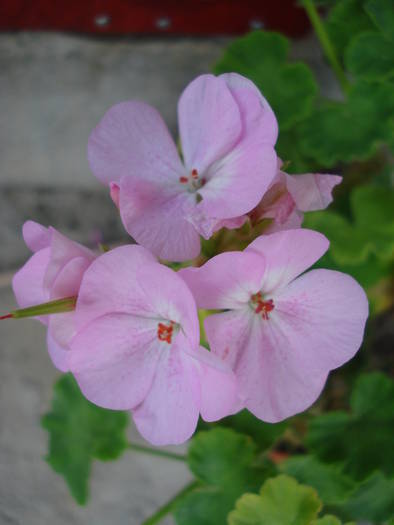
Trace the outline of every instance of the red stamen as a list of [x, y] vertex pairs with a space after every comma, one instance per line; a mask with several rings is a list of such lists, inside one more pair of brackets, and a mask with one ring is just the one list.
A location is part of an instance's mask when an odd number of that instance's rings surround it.
[[157, 336], [160, 341], [166, 342], [171, 345], [172, 340], [172, 336], [175, 322], [171, 321], [169, 322], [169, 326], [168, 326], [162, 323], [158, 323], [158, 325]]
[[179, 179], [180, 182], [184, 184], [188, 182], [188, 178], [185, 176], [181, 176]]
[[195, 169], [193, 169], [191, 173], [191, 175], [193, 179], [197, 179], [198, 177], [198, 171]]
[[14, 317], [12, 313], [2, 316], [0, 316], [0, 320], [2, 320], [9, 319]]
[[252, 295], [251, 299], [252, 303], [256, 305], [255, 310], [256, 313], [261, 313], [262, 317], [265, 321], [269, 319], [268, 313], [270, 312], [275, 308], [274, 303], [272, 299], [266, 300], [268, 301], [263, 300], [261, 292]]

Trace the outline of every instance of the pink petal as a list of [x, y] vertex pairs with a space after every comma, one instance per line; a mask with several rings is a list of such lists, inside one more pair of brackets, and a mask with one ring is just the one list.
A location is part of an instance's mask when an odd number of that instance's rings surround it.
[[260, 236], [247, 247], [246, 252], [256, 252], [265, 257], [266, 269], [262, 284], [262, 291], [267, 294], [277, 289], [286, 285], [316, 262], [327, 250], [329, 246], [329, 242], [325, 236], [317, 232], [306, 229], [298, 229], [278, 232], [273, 234]]
[[48, 247], [50, 243], [51, 235], [49, 229], [36, 222], [29, 220], [24, 223], [23, 228], [23, 237], [26, 244], [31, 251], [36, 252], [40, 250]]
[[220, 357], [234, 369], [238, 383], [240, 403], [240, 407], [244, 406], [260, 419], [270, 422], [277, 422], [305, 409], [318, 397], [324, 385], [328, 373], [322, 373], [320, 369], [304, 377], [299, 372], [297, 361], [292, 354], [292, 348], [288, 341], [274, 337], [272, 320], [265, 321], [251, 311], [244, 310], [232, 311], [210, 316], [205, 319], [205, 328], [212, 352]]
[[283, 223], [278, 222], [274, 221], [264, 230], [264, 235], [269, 234], [285, 230], [297, 229], [301, 228], [302, 222], [303, 222], [304, 214], [296, 209], [293, 210]]
[[293, 352], [297, 356], [300, 367], [307, 366], [314, 362], [314, 367], [326, 371], [340, 366], [352, 358], [361, 345], [363, 338], [365, 323], [368, 316], [368, 303], [365, 293], [358, 283], [351, 277], [340, 272], [319, 269], [308, 272], [292, 282], [289, 286], [274, 295], [275, 309], [272, 313], [272, 317], [278, 325], [283, 336], [288, 341], [292, 341]]
[[318, 398], [324, 386], [329, 370], [323, 371], [321, 367], [315, 367], [315, 362], [299, 362], [299, 356], [295, 354], [292, 340], [287, 339], [282, 330], [282, 325], [273, 321], [273, 315], [267, 322], [256, 316], [251, 326], [248, 339], [239, 353], [239, 358], [235, 370], [239, 384], [240, 394], [243, 398], [246, 407], [257, 417], [267, 422], [274, 423], [282, 420], [306, 409]]
[[272, 218], [277, 223], [282, 224], [286, 222], [289, 216], [295, 208], [295, 202], [287, 190], [285, 174], [278, 171], [270, 186], [258, 204], [250, 214], [253, 222], [255, 223], [264, 218]]
[[189, 84], [181, 95], [178, 105], [178, 119], [183, 153], [186, 167], [190, 170], [195, 169], [201, 174], [212, 163], [230, 151], [240, 135], [241, 129], [240, 111], [236, 102], [224, 80], [211, 75], [201, 75]]
[[263, 421], [276, 422], [306, 409], [317, 399], [323, 387], [329, 371], [349, 360], [356, 352], [361, 344], [368, 308], [365, 292], [350, 276], [326, 270], [314, 270], [298, 278], [272, 296], [275, 307], [266, 320], [245, 309], [212, 315], [205, 319], [205, 328], [212, 351], [233, 367], [238, 380], [240, 395], [248, 409]]
[[204, 323], [205, 331], [213, 354], [217, 356], [235, 371], [238, 360], [243, 349], [247, 344], [254, 315], [251, 309], [246, 304], [242, 309], [229, 311], [217, 314], [213, 314], [205, 318]]
[[250, 296], [260, 290], [265, 268], [264, 258], [257, 253], [249, 252], [226, 252], [218, 255], [208, 261], [201, 268], [188, 268], [182, 269], [178, 272], [191, 290], [199, 308], [216, 309], [236, 308], [241, 307], [250, 300]]
[[[269, 187], [277, 172], [277, 157], [270, 139], [271, 135], [266, 133], [268, 125], [273, 126], [262, 105], [262, 98], [257, 89], [253, 84], [242, 77], [235, 75], [232, 81], [237, 87], [234, 94], [241, 112], [242, 126], [242, 132], [237, 143], [227, 155], [210, 166], [205, 174], [207, 181], [199, 192], [203, 199], [197, 207], [200, 214], [213, 218], [231, 218], [240, 216], [252, 210], [259, 202]], [[276, 123], [273, 113], [269, 110], [270, 114]], [[276, 135], [277, 129], [274, 125]], [[238, 87], [239, 82], [242, 87]]]
[[170, 193], [161, 189], [156, 183], [139, 180], [133, 177], [121, 179], [120, 202], [120, 210], [123, 223], [129, 234], [139, 243], [150, 250], [156, 255], [161, 258], [174, 261], [182, 261], [192, 259], [200, 254], [200, 241], [199, 236], [192, 225], [185, 218], [194, 204], [196, 197], [182, 190], [181, 194], [179, 189]]
[[110, 196], [115, 205], [119, 210], [120, 207], [120, 187], [117, 183], [113, 182], [111, 182], [109, 186], [110, 186]]
[[[50, 257], [50, 248], [45, 248], [33, 254], [23, 267], [14, 275], [12, 285], [16, 300], [20, 308], [24, 308], [49, 301], [49, 292], [44, 286], [44, 278], [46, 270]], [[39, 319], [44, 323], [45, 316]]]
[[236, 146], [230, 153], [210, 167], [207, 173], [208, 182], [199, 190], [202, 200], [196, 207], [207, 216], [223, 219], [237, 217], [250, 211], [257, 205], [270, 184], [275, 175], [277, 162], [275, 151], [271, 145], [262, 142], [256, 144], [255, 140], [247, 137]]
[[44, 279], [44, 284], [47, 288], [51, 288], [60, 272], [61, 272], [65, 265], [75, 258], [83, 258], [90, 262], [94, 260], [96, 256], [93, 252], [80, 244], [69, 239], [53, 228], [49, 228], [51, 235], [51, 246], [50, 259]]
[[53, 300], [62, 298], [75, 296], [79, 294], [80, 284], [84, 273], [90, 265], [92, 261], [90, 259], [83, 257], [75, 257], [65, 264], [65, 265], [58, 273], [50, 290], [50, 299]]
[[238, 401], [238, 391], [236, 378], [230, 367], [219, 358], [201, 346], [198, 352], [195, 352], [195, 357], [200, 363], [201, 401], [200, 411], [202, 418], [206, 421], [215, 421], [234, 413], [234, 409]]
[[116, 248], [98, 257], [91, 265], [85, 273], [81, 284], [76, 309], [76, 326], [78, 330], [96, 318], [114, 312], [137, 313], [139, 304], [133, 301], [136, 276], [137, 271], [145, 265], [156, 261], [153, 255], [143, 247], [136, 245], [129, 245]]
[[72, 311], [68, 312], [55, 314], [48, 316], [49, 320], [48, 325], [48, 331], [50, 332], [52, 340], [63, 348], [68, 350], [71, 340], [75, 334], [75, 322], [74, 324], [75, 313]]
[[134, 101], [126, 101], [118, 104], [109, 109], [90, 136], [88, 146], [88, 158], [91, 169], [95, 176], [107, 185], [112, 182], [119, 182], [121, 178], [131, 175], [164, 184], [171, 180], [177, 180], [184, 170], [179, 158], [175, 145], [162, 118], [156, 109], [142, 102]]
[[241, 215], [241, 216], [229, 219], [221, 219], [215, 226], [214, 231], [217, 231], [222, 228], [233, 229], [237, 229], [243, 226], [248, 219], [247, 215]]
[[150, 391], [145, 399], [133, 412], [133, 417], [138, 430], [146, 440], [157, 446], [182, 443], [189, 439], [195, 430], [197, 424], [201, 402], [201, 397], [199, 371], [195, 360], [183, 351], [183, 347], [189, 344], [180, 332], [168, 351], [159, 352], [160, 360], [156, 369], [156, 374]]
[[[223, 78], [234, 97], [237, 101], [241, 110], [244, 120], [247, 124], [247, 129], [259, 134], [264, 141], [275, 146], [278, 134], [278, 124], [275, 115], [267, 101], [263, 96], [260, 91], [251, 80], [236, 73], [225, 73], [218, 78]], [[253, 104], [244, 104], [244, 100], [252, 98], [253, 95], [258, 99], [259, 105]]]
[[68, 362], [70, 353], [69, 349], [62, 346], [54, 339], [49, 330], [47, 333], [47, 341], [48, 351], [51, 359], [55, 367], [62, 372], [69, 372], [69, 364]]
[[169, 268], [156, 262], [150, 252], [139, 246], [133, 245], [117, 248], [104, 254], [95, 260], [85, 273], [82, 281], [76, 309], [76, 325], [78, 330], [94, 319], [101, 316], [115, 312], [124, 313], [156, 319], [158, 318], [171, 320], [181, 325], [183, 330], [194, 348], [198, 343], [199, 337], [199, 329], [195, 302], [190, 291], [178, 274]]
[[96, 319], [79, 332], [72, 341], [69, 361], [70, 367], [84, 395], [92, 402], [105, 408], [121, 410], [134, 408], [143, 401], [151, 386], [160, 357], [168, 345], [159, 341], [157, 337], [157, 320], [144, 318], [120, 313], [112, 313]]
[[286, 181], [287, 187], [299, 210], [304, 212], [324, 209], [333, 201], [332, 191], [335, 186], [341, 183], [342, 177], [334, 175], [308, 174], [290, 176], [286, 174]]

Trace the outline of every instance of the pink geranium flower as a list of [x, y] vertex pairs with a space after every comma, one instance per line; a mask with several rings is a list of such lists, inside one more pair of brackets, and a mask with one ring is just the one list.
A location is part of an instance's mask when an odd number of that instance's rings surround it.
[[213, 314], [205, 319], [205, 329], [212, 351], [229, 363], [235, 371], [239, 384], [240, 395], [245, 405], [251, 412], [264, 421], [276, 422], [306, 409], [317, 399], [325, 383], [329, 371], [338, 367], [353, 357], [361, 344], [368, 311], [368, 304], [364, 291], [352, 277], [339, 272], [319, 269], [300, 275], [324, 254], [330, 244], [323, 235], [307, 229], [299, 229], [280, 232], [259, 237], [243, 252], [229, 252], [218, 255], [199, 268], [187, 268], [179, 272], [192, 291], [199, 307], [209, 309], [223, 309], [223, 313]]
[[180, 261], [195, 258], [200, 252], [200, 235], [208, 238], [221, 226], [236, 227], [242, 223], [242, 216], [254, 208], [268, 188], [276, 172], [276, 155], [273, 147], [277, 138], [277, 123], [271, 108], [251, 81], [237, 74], [226, 74], [220, 76], [202, 75], [189, 84], [181, 96], [178, 105], [179, 130], [183, 156], [183, 163], [178, 154], [176, 146], [158, 112], [147, 104], [136, 101], [124, 102], [111, 107], [89, 138], [88, 157], [92, 171], [103, 183], [109, 185], [113, 200], [119, 206], [121, 217], [126, 229], [133, 238], [161, 258]]
[[[34, 253], [24, 266], [16, 273], [13, 279], [13, 289], [19, 307], [23, 308], [62, 298], [76, 296], [84, 273], [96, 256], [93, 252], [75, 242], [70, 240], [51, 227], [47, 228], [33, 221], [27, 221], [23, 227], [23, 234], [26, 244]], [[59, 314], [37, 318], [48, 327], [47, 342], [50, 356], [55, 366], [62, 371], [68, 371], [68, 344], [74, 332], [73, 322], [74, 312]]]
[[254, 210], [249, 213], [250, 218], [254, 224], [263, 219], [273, 219], [273, 221], [265, 231], [265, 233], [271, 233], [282, 230], [299, 228], [303, 222], [304, 212], [320, 210], [324, 209], [333, 201], [332, 194], [333, 188], [342, 182], [342, 177], [336, 175], [322, 174], [310, 174], [290, 175], [281, 170], [282, 161], [279, 161], [278, 171], [270, 186], [259, 203]]
[[195, 302], [191, 293], [182, 279], [172, 270], [156, 262], [148, 251], [139, 246], [124, 246], [104, 254], [93, 263], [85, 274], [80, 289], [75, 314], [77, 333], [71, 343], [70, 367], [84, 395], [92, 402], [105, 408], [132, 411], [135, 422], [142, 435], [153, 444], [158, 445], [182, 443], [191, 436], [196, 427], [199, 415], [209, 422], [228, 415], [232, 411], [236, 398], [236, 386], [233, 371], [216, 356], [199, 346], [199, 325]]

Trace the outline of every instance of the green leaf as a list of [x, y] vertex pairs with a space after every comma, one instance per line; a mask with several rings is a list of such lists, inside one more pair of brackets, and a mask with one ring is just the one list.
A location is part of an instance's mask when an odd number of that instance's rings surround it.
[[302, 456], [296, 456], [287, 460], [280, 466], [280, 470], [289, 475], [295, 478], [301, 483], [311, 486], [316, 489], [324, 504], [329, 506], [344, 500], [346, 496], [354, 489], [354, 481], [350, 478], [342, 473], [340, 469], [336, 466], [323, 463], [313, 456], [307, 455]]
[[371, 249], [374, 245], [370, 245], [366, 240], [363, 232], [356, 228], [340, 214], [330, 211], [318, 212], [308, 213], [305, 218], [303, 225], [304, 227], [316, 230], [324, 234], [330, 241], [330, 253], [333, 259], [340, 264], [357, 264], [366, 260]]
[[375, 470], [380, 470], [390, 476], [394, 474], [394, 448], [392, 444], [392, 430], [394, 426], [394, 381], [382, 374], [377, 372], [360, 376], [353, 391], [350, 402], [351, 409], [350, 413], [339, 411], [320, 415], [311, 421], [306, 440], [310, 450], [318, 456], [321, 461], [342, 465], [344, 473], [358, 480], [362, 480]]
[[351, 199], [351, 205], [355, 223], [359, 229], [364, 230], [366, 236], [374, 246], [374, 250], [377, 256], [383, 259], [392, 259], [394, 254], [394, 218], [393, 214], [394, 206], [394, 190], [391, 188], [387, 188], [370, 185], [357, 188], [352, 192]]
[[358, 486], [344, 504], [338, 506], [338, 510], [349, 518], [357, 520], [367, 520], [374, 523], [381, 523], [391, 518], [394, 514], [394, 479], [387, 479], [381, 472], [376, 472]]
[[317, 161], [321, 166], [330, 167], [334, 166], [340, 162], [348, 162], [369, 159], [383, 144], [392, 142], [394, 131], [394, 91], [391, 84], [381, 82], [377, 83], [360, 81], [353, 85], [348, 95], [348, 100], [344, 102], [326, 101], [312, 115], [299, 125], [298, 131], [301, 137], [300, 146], [304, 155]]
[[253, 438], [259, 450], [265, 450], [271, 447], [280, 436], [282, 435], [289, 424], [289, 420], [274, 424], [266, 423], [258, 419], [245, 409], [232, 416], [225, 418], [220, 421], [220, 425], [228, 426], [239, 432], [246, 434]]
[[296, 123], [308, 116], [317, 93], [317, 85], [313, 75], [308, 66], [301, 62], [291, 63], [287, 62], [289, 47], [288, 39], [277, 33], [256, 31], [234, 41], [227, 49], [222, 58], [216, 65], [214, 69], [215, 73], [237, 72], [249, 78], [257, 85], [272, 107], [278, 120], [281, 131], [288, 129]]
[[[253, 441], [246, 436], [237, 433], [229, 429], [217, 428], [210, 431], [198, 433], [191, 443], [188, 453], [188, 463], [191, 470], [199, 480], [211, 485], [226, 487], [237, 483], [243, 486], [248, 476], [250, 467], [256, 455], [256, 447]], [[234, 463], [234, 457], [238, 459]]]
[[365, 9], [372, 19], [378, 28], [384, 33], [386, 37], [392, 40], [394, 39], [394, 12], [392, 0], [368, 0], [365, 5]]
[[273, 465], [267, 461], [258, 461], [256, 446], [250, 437], [238, 433], [228, 428], [217, 427], [211, 430], [199, 432], [192, 440], [188, 453], [188, 463], [191, 470], [198, 479], [202, 482], [202, 486], [189, 493], [177, 506], [175, 510], [175, 518], [178, 525], [216, 525], [226, 522], [227, 515], [234, 505], [236, 499], [246, 491], [257, 491], [266, 478], [276, 472]]
[[339, 2], [329, 13], [326, 24], [326, 28], [330, 38], [339, 56], [342, 56], [351, 39], [356, 35], [369, 30], [373, 30], [374, 26], [371, 19], [364, 10], [362, 0], [344, 0]]
[[351, 42], [346, 51], [345, 58], [345, 62], [347, 67], [352, 74], [367, 80], [385, 80], [389, 81], [394, 80], [394, 46], [393, 42], [387, 39], [382, 35], [376, 32], [367, 32], [359, 35]]
[[47, 461], [55, 471], [64, 477], [75, 500], [80, 504], [86, 503], [88, 496], [88, 483], [92, 460], [96, 458], [102, 460], [110, 460], [118, 458], [128, 446], [126, 431], [129, 422], [128, 413], [101, 409], [92, 404], [83, 397], [73, 377], [68, 374], [63, 376], [54, 384], [54, 394], [51, 411], [42, 417], [42, 425], [49, 433], [49, 452], [46, 458]]
[[261, 488], [259, 495], [251, 494], [245, 494], [237, 501], [235, 509], [228, 515], [228, 525], [310, 525], [311, 521], [316, 518], [321, 507], [321, 503], [315, 490], [307, 486], [298, 484], [298, 482], [292, 478], [285, 475], [281, 475], [275, 478], [267, 480]]
[[346, 264], [355, 265], [366, 261], [371, 254], [375, 255], [380, 259], [391, 262], [394, 258], [394, 221], [393, 217], [394, 201], [394, 189], [371, 185], [366, 185], [355, 188], [350, 197], [351, 210], [354, 219], [352, 224], [341, 215], [332, 211], [308, 213], [303, 226], [318, 230], [325, 234], [331, 242], [330, 253], [333, 259], [340, 264]]
[[276, 147], [278, 155], [283, 161], [289, 161], [289, 164], [286, 170], [287, 173], [292, 173], [296, 174], [300, 173], [317, 172], [319, 167], [314, 160], [305, 156], [301, 150], [299, 145], [302, 138], [298, 132], [298, 126], [294, 126], [290, 130], [286, 131], [280, 130]]
[[[315, 521], [313, 521], [311, 525], [341, 525], [341, 521], [336, 517], [331, 515], [327, 515]], [[354, 524], [348, 523], [344, 525], [356, 525]]]

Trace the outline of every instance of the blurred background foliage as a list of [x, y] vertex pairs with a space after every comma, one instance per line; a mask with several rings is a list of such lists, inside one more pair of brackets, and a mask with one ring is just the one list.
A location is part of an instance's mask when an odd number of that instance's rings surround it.
[[[195, 480], [144, 524], [156, 524], [171, 511], [178, 525], [338, 525], [350, 521], [394, 525], [394, 449], [392, 439], [394, 424], [394, 383], [390, 376], [393, 366], [390, 334], [387, 330], [393, 307], [394, 229], [394, 194], [392, 177], [394, 136], [394, 8], [392, 0], [303, 0], [303, 4], [342, 91], [341, 100], [328, 100], [323, 95], [308, 64], [288, 58], [292, 42], [278, 33], [256, 31], [234, 41], [214, 67], [214, 73], [237, 72], [254, 81], [272, 106], [279, 120], [278, 154], [293, 174], [311, 172], [341, 174], [344, 182], [335, 190], [335, 198], [329, 210], [306, 214], [304, 226], [323, 232], [331, 242], [330, 249], [317, 266], [342, 271], [353, 275], [367, 291], [371, 312], [364, 347], [348, 365], [332, 373], [322, 396], [309, 411], [276, 425], [262, 423], [245, 410], [214, 425], [201, 422], [185, 457], [176, 458], [186, 462]], [[43, 425], [50, 434], [49, 464], [65, 478], [77, 502], [85, 503], [88, 497], [88, 482], [91, 461], [114, 459], [131, 446], [124, 437], [128, 418], [93, 406], [83, 398], [71, 376], [66, 375], [56, 384], [52, 411], [43, 418]], [[322, 7], [325, 11], [324, 23], [317, 12]]]

